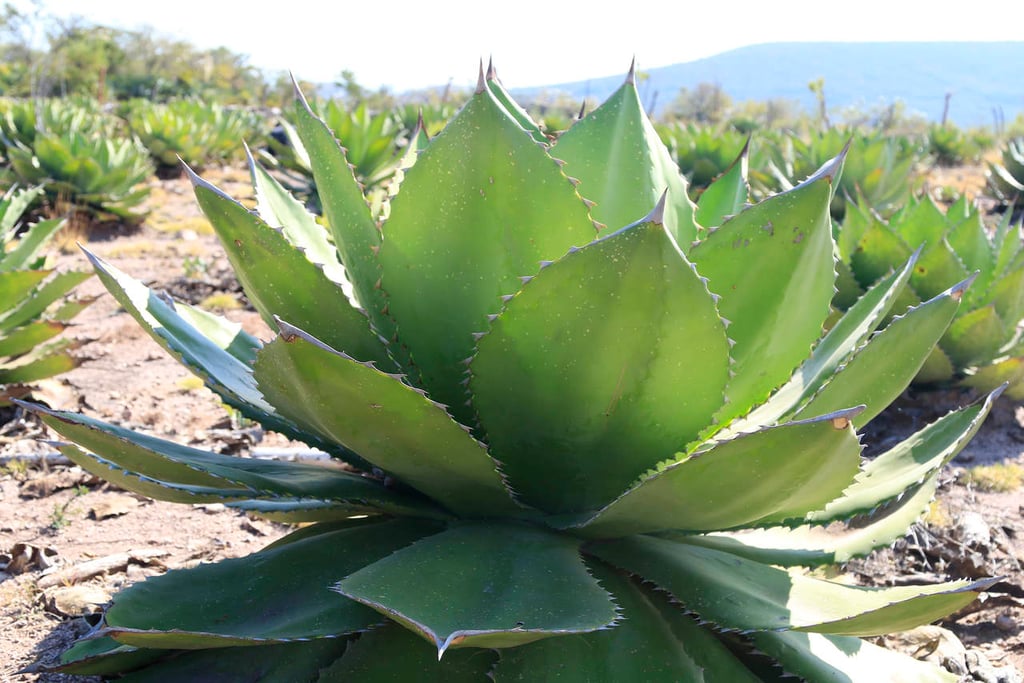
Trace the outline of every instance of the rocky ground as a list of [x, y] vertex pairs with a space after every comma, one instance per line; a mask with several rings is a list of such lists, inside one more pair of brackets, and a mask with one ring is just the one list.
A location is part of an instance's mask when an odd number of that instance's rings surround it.
[[[248, 518], [215, 505], [193, 507], [155, 502], [119, 491], [55, 457], [48, 430], [18, 409], [0, 413], [0, 653], [0, 683], [69, 680], [57, 674], [17, 673], [35, 662], [50, 663], [83, 631], [119, 587], [169, 569], [249, 553], [285, 533], [285, 527]], [[889, 645], [937, 662], [969, 681], [1021, 681], [1024, 670], [1024, 488], [1024, 408], [1004, 399], [971, 445], [952, 463], [931, 514], [894, 546], [843, 567], [843, 578], [867, 585], [888, 585], [991, 576], [1001, 577], [983, 599], [942, 623], [886, 639]], [[298, 445], [239, 422], [203, 386], [153, 342], [93, 279], [80, 288], [80, 295], [98, 295], [97, 301], [78, 318], [73, 334], [85, 340], [82, 366], [56, 380], [42, 383], [34, 398], [55, 408], [72, 409], [163, 437], [224, 452], [244, 452], [276, 457], [293, 453]], [[88, 235], [87, 247], [136, 277], [179, 298], [227, 307], [225, 313], [265, 340], [270, 331], [246, 306], [217, 243], [195, 206], [185, 180], [154, 180], [153, 213], [139, 231]], [[947, 393], [905, 395], [887, 416], [871, 425], [866, 442], [881, 444], [972, 398], [968, 394]], [[230, 169], [213, 174], [215, 181], [237, 197], [250, 193], [244, 172]], [[970, 190], [977, 184], [977, 169], [951, 171], [935, 185], [960, 184]], [[61, 256], [62, 266], [86, 268], [85, 258], [72, 247]]]

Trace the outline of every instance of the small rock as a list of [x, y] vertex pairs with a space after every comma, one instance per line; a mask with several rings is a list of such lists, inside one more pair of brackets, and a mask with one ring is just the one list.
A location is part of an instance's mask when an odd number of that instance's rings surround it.
[[126, 514], [132, 511], [141, 504], [135, 497], [125, 494], [121, 494], [109, 493], [104, 495], [90, 507], [90, 514], [93, 519], [97, 520], [101, 520]]
[[935, 625], [925, 625], [911, 630], [889, 635], [885, 638], [889, 645], [918, 659], [936, 664], [955, 674], [962, 676], [968, 672], [967, 653], [964, 645], [952, 631]]
[[967, 653], [966, 661], [973, 680], [983, 683], [1022, 683], [1021, 675], [1011, 666], [995, 667], [984, 654], [976, 650], [972, 650]]
[[111, 597], [109, 593], [95, 585], [59, 586], [46, 592], [49, 608], [61, 615], [76, 617], [85, 614], [98, 612], [104, 604], [110, 601]]
[[1016, 621], [1010, 616], [1005, 613], [997, 616], [995, 622], [996, 627], [1001, 631], [1008, 633], [1016, 631], [1017, 627]]
[[89, 475], [77, 467], [69, 470], [62, 470], [28, 480], [21, 484], [19, 494], [23, 498], [39, 498], [47, 496], [56, 491], [72, 488], [83, 484], [90, 479]]
[[959, 537], [963, 544], [979, 548], [986, 548], [990, 546], [991, 542], [991, 535], [989, 526], [981, 515], [975, 512], [964, 512], [960, 517], [956, 526]]
[[46, 569], [56, 566], [60, 561], [57, 550], [52, 547], [40, 547], [26, 543], [16, 543], [11, 549], [9, 553], [0, 554], [0, 569], [11, 575], [20, 574], [35, 569]]

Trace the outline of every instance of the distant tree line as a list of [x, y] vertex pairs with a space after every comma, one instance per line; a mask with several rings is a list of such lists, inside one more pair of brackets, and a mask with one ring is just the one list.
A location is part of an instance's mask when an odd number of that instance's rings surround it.
[[157, 35], [155, 31], [118, 29], [91, 23], [81, 18], [64, 19], [46, 14], [38, 6], [28, 12], [5, 2], [0, 9], [0, 96], [21, 97], [84, 96], [104, 101], [121, 100], [139, 97], [157, 101], [186, 97], [209, 98], [221, 103], [275, 106], [291, 98], [291, 84], [286, 73], [268, 74], [247, 63], [247, 57], [223, 48], [201, 49], [183, 40]]

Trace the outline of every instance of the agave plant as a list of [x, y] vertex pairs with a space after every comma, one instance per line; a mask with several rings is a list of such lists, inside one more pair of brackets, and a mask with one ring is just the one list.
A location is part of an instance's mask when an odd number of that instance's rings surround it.
[[1024, 195], [1024, 138], [1016, 138], [1008, 141], [1002, 152], [1001, 163], [989, 163], [988, 186], [996, 198], [1012, 206], [1018, 202]]
[[916, 383], [925, 384], [956, 382], [988, 391], [1008, 381], [1007, 395], [1016, 400], [1024, 399], [1024, 345], [1019, 327], [1024, 315], [1024, 247], [1019, 226], [1013, 226], [1008, 212], [991, 236], [984, 225], [980, 211], [962, 197], [944, 213], [928, 196], [910, 205], [885, 221], [862, 204], [850, 208], [837, 234], [840, 276], [836, 300], [841, 309], [856, 300], [864, 287], [868, 287], [904, 262], [916, 248], [921, 252], [903, 301], [913, 305], [940, 292], [947, 282], [977, 274], [955, 318], [917, 376]]
[[[986, 582], [867, 589], [818, 578], [800, 568], [843, 561], [898, 538], [931, 500], [941, 468], [979, 428], [993, 397], [951, 413], [870, 462], [863, 461], [856, 431], [902, 391], [955, 314], [966, 283], [954, 285], [874, 333], [911, 275], [914, 258], [869, 290], [822, 339], [835, 279], [829, 204], [842, 159], [836, 158], [792, 190], [747, 208], [742, 161], [691, 205], [684, 180], [643, 112], [633, 79], [551, 145], [495, 79], [482, 78], [473, 98], [404, 171], [385, 223], [377, 225], [334, 134], [299, 100], [293, 115], [320, 192], [329, 232], [256, 163], [251, 166], [259, 205], [254, 213], [195, 176], [195, 190], [256, 309], [281, 332], [264, 343], [225, 320], [156, 295], [110, 264], [91, 256], [103, 283], [155, 338], [230, 404], [264, 425], [317, 446], [359, 469], [353, 471], [218, 455], [120, 428], [83, 415], [33, 407], [65, 440], [61, 452], [116, 485], [161, 499], [189, 503], [213, 502], [280, 521], [310, 523], [251, 556], [167, 573], [121, 591], [95, 631], [64, 654], [61, 671], [124, 676], [123, 681], [517, 681], [521, 680], [758, 681], [793, 674], [812, 680], [956, 680], [938, 669], [860, 639], [932, 621], [970, 602]], [[823, 526], [850, 521], [845, 532], [822, 536]]]
[[792, 156], [784, 161], [778, 169], [777, 178], [780, 188], [789, 187], [789, 179], [802, 177], [813, 170], [848, 144], [850, 149], [832, 206], [832, 214], [838, 221], [843, 219], [848, 201], [861, 198], [877, 212], [887, 217], [908, 203], [918, 182], [916, 165], [925, 157], [921, 145], [904, 136], [890, 136], [877, 133], [864, 133], [834, 128], [805, 140], [798, 137], [792, 139]]
[[10, 174], [16, 182], [24, 186], [42, 185], [50, 202], [60, 213], [84, 214], [90, 219], [105, 220], [112, 218], [137, 223], [145, 217], [136, 207], [148, 196], [149, 188], [141, 184], [152, 175], [154, 169], [146, 150], [137, 139], [117, 131], [116, 122], [81, 105], [38, 105], [25, 104], [8, 111], [7, 122], [18, 121], [4, 129], [3, 140]]
[[45, 259], [38, 256], [40, 251], [50, 237], [63, 226], [61, 219], [46, 220], [24, 228], [20, 223], [21, 217], [36, 197], [42, 193], [42, 188], [18, 190], [13, 189], [0, 198], [0, 406], [10, 405], [11, 398], [24, 396], [28, 391], [28, 383], [53, 376], [77, 366], [80, 361], [72, 352], [77, 343], [69, 339], [53, 340], [67, 327], [70, 320], [92, 300], [64, 300], [66, 293], [92, 273], [71, 271], [59, 273], [45, 267]]
[[254, 113], [243, 109], [231, 109], [194, 100], [177, 100], [164, 104], [154, 104], [147, 101], [139, 101], [130, 108], [127, 115], [132, 129], [142, 143], [149, 151], [157, 165], [158, 172], [165, 177], [180, 174], [182, 161], [197, 170], [211, 163], [225, 162], [241, 156], [239, 141], [253, 138], [259, 130], [259, 119]]

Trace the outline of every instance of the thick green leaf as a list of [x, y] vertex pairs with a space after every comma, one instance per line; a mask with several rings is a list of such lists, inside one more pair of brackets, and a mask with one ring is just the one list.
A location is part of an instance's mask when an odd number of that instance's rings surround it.
[[504, 87], [498, 78], [492, 61], [488, 66], [486, 75], [480, 74], [485, 80], [488, 89], [495, 98], [515, 121], [538, 143], [547, 144], [548, 140], [538, 124], [530, 117], [529, 113], [518, 104], [514, 100]]
[[1007, 382], [1009, 385], [1005, 393], [1008, 398], [1015, 401], [1024, 400], [1024, 356], [1015, 356], [1001, 359], [994, 363], [974, 370], [961, 381], [962, 385], [989, 392]]
[[968, 277], [970, 273], [945, 239], [932, 246], [920, 256], [911, 277], [911, 286], [920, 298], [929, 299], [939, 294], [948, 288]]
[[999, 355], [999, 351], [1007, 336], [1007, 330], [992, 304], [968, 312], [954, 320], [940, 341], [941, 347], [956, 366], [963, 367], [988, 361]]
[[389, 310], [397, 325], [400, 342], [407, 348], [415, 369], [410, 378], [420, 381], [433, 399], [445, 403], [460, 422], [471, 424], [463, 381], [466, 369], [463, 361], [475, 351], [474, 334], [488, 329], [488, 315], [500, 311], [502, 296], [515, 293], [521, 285], [520, 277], [535, 274], [542, 260], [559, 258], [573, 246], [591, 242], [596, 234], [585, 205], [552, 158], [528, 136], [484, 87], [430, 144], [406, 173], [400, 194], [392, 201], [390, 218], [384, 228], [385, 238], [381, 246], [382, 285], [389, 295]]
[[50, 344], [36, 347], [33, 351], [10, 362], [0, 362], [0, 384], [22, 384], [45, 379], [70, 370], [78, 366], [80, 362], [70, 352], [70, 348], [77, 344], [69, 340], [60, 340]]
[[[694, 220], [694, 207], [688, 196], [686, 182], [671, 154], [659, 137], [642, 106], [632, 70], [620, 88], [597, 108], [562, 134], [551, 149], [551, 156], [566, 162], [565, 172], [580, 181], [579, 193], [597, 204], [590, 210], [593, 218], [603, 224], [602, 234], [613, 232], [644, 217], [666, 192], [668, 197], [664, 213], [664, 226], [685, 252], [697, 237], [697, 227]], [[549, 254], [548, 259], [559, 255]]]
[[[8, 315], [12, 315], [35, 288], [53, 272], [48, 270], [27, 270], [21, 271], [0, 272], [0, 324], [2, 324]], [[16, 324], [0, 326], [0, 332], [15, 328]]]
[[867, 409], [855, 419], [856, 426], [866, 424], [885, 408], [902, 392], [917, 373], [934, 346], [950, 324], [969, 281], [959, 284], [897, 318], [870, 339], [797, 414], [807, 416], [830, 412], [858, 403], [865, 404]]
[[310, 536], [247, 556], [175, 571], [144, 580], [120, 592], [106, 613], [103, 633], [120, 642], [138, 647], [200, 649], [335, 637], [364, 630], [384, 621], [375, 611], [332, 592], [331, 584], [442, 528], [426, 521], [398, 520], [373, 522]]
[[355, 681], [365, 683], [492, 683], [489, 675], [498, 656], [494, 651], [476, 648], [469, 648], [447, 652], [444, 658], [439, 662], [436, 649], [410, 631], [396, 624], [392, 623], [361, 635], [345, 651], [344, 656], [322, 671], [316, 683], [349, 683]]
[[[967, 302], [972, 308], [997, 276], [996, 267], [996, 254], [991, 243], [980, 212], [972, 209], [966, 219], [953, 227], [947, 234], [947, 241], [969, 272], [979, 272], [977, 280], [967, 294]], [[955, 216], [953, 206], [946, 215], [950, 217]]]
[[[37, 318], [52, 304], [65, 295], [78, 284], [91, 277], [91, 273], [76, 271], [59, 272], [45, 279], [29, 296], [23, 297], [19, 304], [0, 318], [0, 333], [8, 332], [19, 326]], [[11, 299], [5, 299], [2, 289], [7, 276], [14, 276], [23, 271], [17, 271], [10, 273], [0, 273], [0, 301], [17, 301], [17, 298]], [[52, 271], [43, 271], [47, 275]], [[40, 271], [30, 271], [34, 273]]]
[[[938, 346], [934, 346], [913, 381], [918, 384], [945, 383], [954, 377], [956, 371], [948, 355]], [[995, 387], [987, 387], [989, 391]]]
[[699, 273], [709, 278], [709, 289], [722, 297], [718, 305], [723, 317], [732, 322], [727, 333], [736, 342], [732, 350], [734, 375], [726, 393], [729, 402], [721, 414], [722, 422], [745, 413], [768, 397], [769, 393], [787, 380], [821, 335], [824, 322], [829, 313], [834, 280], [832, 232], [829, 211], [833, 177], [841, 167], [842, 157], [838, 157], [792, 191], [773, 196], [733, 217], [696, 246], [691, 253]]
[[858, 472], [861, 447], [849, 420], [857, 409], [802, 422], [789, 423], [740, 436], [712, 445], [709, 449], [660, 468], [606, 507], [579, 524], [582, 534], [606, 537], [666, 530], [707, 531], [770, 523], [802, 516], [840, 495]]
[[551, 512], [577, 512], [599, 508], [622, 493], [639, 475], [680, 451], [704, 429], [721, 406], [729, 369], [729, 349], [724, 326], [704, 283], [655, 216], [591, 244], [546, 267], [514, 297], [478, 343], [478, 351], [470, 366], [473, 401], [494, 456], [500, 461], [514, 489], [531, 504]]
[[5, 335], [0, 334], [0, 357], [21, 355], [30, 351], [43, 342], [54, 337], [67, 328], [66, 324], [58, 321], [48, 320], [43, 320], [20, 327]]
[[287, 319], [337, 348], [362, 361], [374, 361], [386, 370], [395, 368], [381, 339], [371, 329], [366, 315], [349, 301], [341, 286], [326, 275], [321, 265], [310, 260], [309, 255], [292, 244], [284, 231], [272, 228], [243, 206], [193, 174], [192, 180], [198, 202], [216, 230], [247, 296], [267, 323], [273, 325], [275, 315]]
[[447, 531], [425, 539], [345, 578], [335, 587], [342, 594], [367, 605], [411, 629], [435, 645], [439, 656], [454, 646], [509, 647], [552, 636], [589, 632], [606, 627], [616, 619], [616, 608], [611, 598], [588, 573], [578, 551], [579, 540], [531, 526], [498, 522], [469, 522], [451, 526]]
[[348, 642], [339, 638], [326, 638], [312, 641], [239, 648], [222, 648], [184, 653], [118, 679], [122, 683], [166, 683], [173, 681], [196, 683], [278, 683], [316, 682], [319, 671], [341, 656]]
[[865, 588], [826, 581], [752, 561], [733, 554], [695, 545], [684, 541], [641, 536], [587, 545], [586, 551], [614, 565], [636, 574], [666, 590], [687, 609], [723, 628], [746, 630], [769, 630], [792, 629], [844, 635], [874, 635], [912, 628], [946, 615], [968, 604], [994, 580], [978, 582], [958, 581], [928, 586], [903, 586], [887, 588]]
[[659, 683], [726, 681], [737, 683], [759, 681], [729, 652], [715, 636], [661, 596], [600, 564], [590, 565], [594, 575], [615, 597], [622, 619], [611, 628], [583, 634], [550, 638], [526, 645], [501, 651], [501, 658], [493, 674], [494, 683], [543, 680], [564, 683], [588, 683], [598, 681]]
[[1010, 269], [1003, 278], [995, 282], [985, 297], [987, 301], [991, 302], [999, 316], [1011, 331], [1019, 323], [1024, 315], [1024, 262]]
[[718, 437], [758, 429], [778, 422], [798, 409], [830, 381], [836, 372], [882, 323], [908, 280], [917, 255], [913, 255], [903, 267], [878, 282], [847, 311], [815, 347], [809, 359], [800, 366], [788, 382], [777, 391], [763, 404], [728, 426]]
[[[941, 243], [947, 230], [948, 223], [944, 214], [929, 196], [923, 200], [912, 204], [904, 209], [889, 222], [896, 229], [907, 244], [916, 249], [922, 245], [926, 253]], [[939, 290], [944, 289], [954, 283], [950, 282]]]
[[324, 214], [332, 233], [339, 257], [354, 288], [356, 299], [369, 315], [376, 329], [387, 335], [391, 335], [392, 325], [384, 313], [385, 305], [383, 295], [379, 288], [380, 268], [375, 253], [381, 244], [380, 230], [372, 218], [368, 204], [341, 147], [330, 129], [314, 115], [302, 95], [297, 91], [294, 120], [295, 128], [307, 153]]
[[937, 471], [959, 453], [977, 432], [1002, 390], [996, 390], [983, 399], [968, 407], [953, 411], [908, 437], [892, 448], [867, 462], [852, 485], [839, 497], [832, 501], [821, 510], [808, 515], [807, 520], [822, 523], [867, 512], [888, 501], [898, 498], [910, 487]]
[[749, 201], [748, 168], [750, 138], [748, 137], [737, 159], [702, 192], [697, 202], [697, 209], [695, 219], [699, 225], [708, 227], [719, 226], [728, 218], [740, 212]]
[[79, 640], [62, 654], [59, 665], [46, 670], [79, 675], [111, 675], [121, 673], [142, 667], [167, 654], [167, 651], [141, 649], [121, 644], [108, 637], [91, 638]]
[[43, 422], [65, 437], [98, 454], [104, 459], [134, 475], [140, 475], [161, 484], [209, 487], [213, 489], [237, 489], [246, 497], [297, 497], [345, 502], [357, 507], [415, 516], [444, 517], [444, 513], [422, 499], [387, 488], [381, 482], [338, 469], [296, 462], [261, 460], [222, 455], [188, 447], [128, 430], [81, 415], [59, 411], [51, 411], [36, 405], [30, 405]]
[[[95, 268], [102, 282], [115, 298], [150, 334], [158, 343], [193, 372], [199, 373], [211, 388], [230, 402], [250, 405], [257, 410], [270, 414], [273, 410], [256, 390], [251, 368], [232, 353], [228, 352], [222, 340], [218, 343], [179, 315], [174, 304], [156, 295], [147, 287], [91, 253], [83, 249]], [[224, 336], [234, 336], [228, 328]]]
[[2, 253], [2, 235], [0, 235], [0, 272], [12, 271], [31, 267], [34, 260], [44, 244], [65, 225], [65, 220], [60, 218], [41, 221], [33, 225], [23, 234], [19, 237], [16, 247], [6, 253]]
[[318, 265], [326, 278], [340, 286], [348, 298], [354, 298], [354, 291], [346, 273], [338, 258], [337, 250], [330, 241], [327, 231], [305, 207], [286, 190], [277, 179], [256, 162], [246, 148], [252, 180], [256, 195], [258, 216], [269, 226], [280, 229], [290, 244], [300, 249], [311, 262]]
[[[762, 563], [783, 566], [811, 566], [846, 562], [855, 557], [863, 556], [904, 536], [908, 528], [924, 514], [933, 499], [938, 485], [939, 473], [935, 472], [921, 484], [905, 491], [903, 497], [867, 515], [856, 517], [844, 529], [826, 528], [822, 526], [776, 527], [710, 534], [702, 536], [689, 536], [685, 539], [691, 543], [724, 551]], [[668, 538], [680, 538], [671, 533]]]
[[912, 247], [880, 220], [873, 220], [865, 230], [850, 258], [852, 269], [861, 287], [869, 287], [892, 270], [897, 269], [910, 258], [917, 246]]
[[872, 644], [858, 638], [810, 633], [765, 631], [751, 635], [758, 648], [778, 661], [786, 671], [816, 683], [878, 683], [880, 674], [891, 683], [957, 683], [958, 677], [931, 664]]
[[282, 334], [262, 349], [253, 369], [261, 391], [282, 415], [358, 453], [361, 457], [459, 514], [510, 514], [518, 511], [485, 447], [448, 416], [444, 409], [398, 379], [331, 349], [299, 330], [282, 323]]

